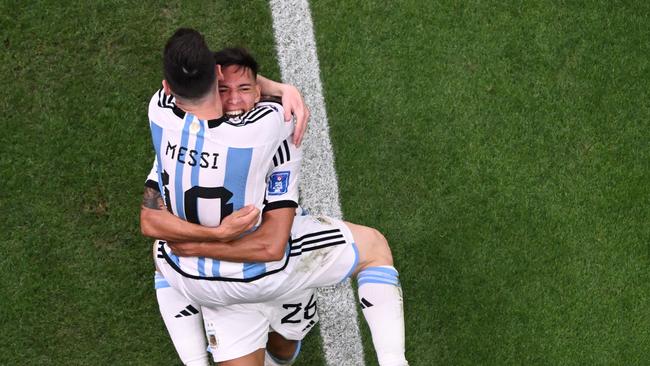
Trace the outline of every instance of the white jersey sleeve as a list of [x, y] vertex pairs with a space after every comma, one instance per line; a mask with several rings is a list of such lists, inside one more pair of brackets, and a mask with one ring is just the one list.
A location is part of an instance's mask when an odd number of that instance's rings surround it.
[[146, 186], [157, 190], [160, 191], [160, 189], [158, 185], [158, 176], [157, 167], [158, 163], [156, 158], [154, 158], [154, 160], [152, 168], [149, 173], [146, 180], [145, 185]]
[[272, 210], [277, 208], [290, 207], [298, 207], [299, 191], [299, 182], [301, 170], [302, 156], [302, 150], [294, 145], [291, 138], [286, 138], [278, 148], [273, 158], [273, 164], [271, 170], [268, 175], [266, 197], [264, 211]]

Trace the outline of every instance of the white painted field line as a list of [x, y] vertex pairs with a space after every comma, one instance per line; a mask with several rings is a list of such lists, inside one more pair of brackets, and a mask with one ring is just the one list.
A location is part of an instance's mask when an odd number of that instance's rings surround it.
[[[303, 141], [304, 149], [301, 188], [301, 205], [312, 213], [342, 218], [339, 201], [339, 194], [325, 106], [320, 78], [320, 72], [312, 21], [309, 6], [307, 0], [270, 0], [278, 58], [283, 81], [295, 85], [300, 89], [311, 112], [308, 132]], [[327, 364], [331, 366], [355, 366], [364, 365], [363, 349], [357, 319], [356, 303], [350, 281], [340, 285], [319, 290], [318, 305], [321, 335]]]

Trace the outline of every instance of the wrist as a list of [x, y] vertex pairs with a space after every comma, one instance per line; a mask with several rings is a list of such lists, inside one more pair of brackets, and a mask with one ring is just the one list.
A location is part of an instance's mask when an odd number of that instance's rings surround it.
[[215, 227], [211, 228], [210, 227], [209, 240], [223, 240], [223, 239], [228, 237], [229, 233], [227, 233], [224, 227], [220, 225], [220, 226]]

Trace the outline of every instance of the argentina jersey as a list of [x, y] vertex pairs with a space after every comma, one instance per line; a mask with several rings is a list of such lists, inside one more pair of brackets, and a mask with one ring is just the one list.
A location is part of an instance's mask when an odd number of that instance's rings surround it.
[[[266, 200], [269, 174], [278, 169], [273, 160], [291, 133], [291, 125], [284, 122], [282, 108], [279, 104], [259, 106], [237, 121], [223, 118], [216, 120], [202, 120], [176, 107], [171, 96], [167, 96], [161, 90], [153, 96], [149, 105], [149, 117], [152, 140], [155, 152], [155, 162], [146, 184], [160, 192], [167, 209], [173, 214], [186, 221], [207, 226], [218, 226], [223, 218], [248, 204], [253, 204], [261, 210]], [[189, 278], [232, 281], [252, 281], [285, 267], [288, 256], [277, 262], [257, 263], [236, 263], [201, 257], [179, 257], [173, 254], [167, 245], [163, 241], [157, 250], [176, 271]]]

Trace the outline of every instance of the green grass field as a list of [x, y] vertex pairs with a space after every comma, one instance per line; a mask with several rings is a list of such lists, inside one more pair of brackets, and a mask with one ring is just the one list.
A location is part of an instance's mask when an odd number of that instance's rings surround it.
[[[323, 83], [345, 219], [379, 228], [391, 243], [404, 290], [408, 357], [412, 365], [647, 365], [650, 348], [650, 274], [650, 194], [649, 71], [650, 5], [640, 1], [530, 2], [440, 1], [363, 2], [322, 0], [311, 3]], [[192, 26], [204, 32], [213, 48], [235, 44], [252, 48], [263, 66], [262, 74], [279, 77], [267, 2], [130, 1], [74, 2], [1, 0], [0, 5], [0, 106], [3, 112], [0, 142], [0, 246], [5, 253], [0, 260], [0, 365], [179, 365], [154, 302], [150, 241], [139, 234], [138, 219], [143, 183], [153, 161], [146, 114], [148, 99], [160, 84], [160, 53], [165, 40], [177, 26]], [[298, 365], [322, 365], [316, 333], [312, 334]], [[366, 337], [368, 365], [377, 363]]]

